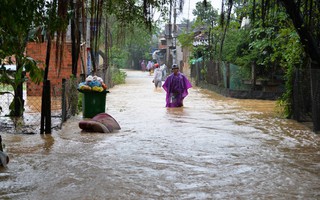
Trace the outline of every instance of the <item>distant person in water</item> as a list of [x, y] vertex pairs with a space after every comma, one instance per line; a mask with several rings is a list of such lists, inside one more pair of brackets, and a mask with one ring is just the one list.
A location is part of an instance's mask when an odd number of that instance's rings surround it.
[[164, 63], [160, 66], [160, 70], [162, 71], [162, 81], [164, 81], [167, 75], [167, 67]]
[[145, 60], [142, 60], [141, 65], [141, 70], [144, 71], [146, 70], [146, 67]]
[[154, 66], [155, 70], [154, 68], [154, 78], [152, 82], [154, 83], [156, 89], [157, 88], [159, 87], [160, 89], [162, 85], [162, 70], [160, 68], [158, 63], [157, 62]]
[[146, 67], [146, 70], [149, 71], [150, 76], [151, 74], [151, 70], [153, 65], [152, 61], [148, 61], [148, 63]]
[[185, 75], [179, 72], [179, 67], [175, 64], [173, 65], [172, 66], [172, 72], [166, 79], [162, 87], [163, 87], [166, 92], [166, 107], [182, 107], [184, 98], [188, 95], [188, 89], [192, 87], [191, 83], [189, 81]]

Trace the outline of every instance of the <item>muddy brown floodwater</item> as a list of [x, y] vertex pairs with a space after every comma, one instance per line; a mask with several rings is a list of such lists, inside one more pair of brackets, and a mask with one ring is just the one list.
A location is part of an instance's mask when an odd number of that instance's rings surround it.
[[107, 112], [117, 120], [122, 129], [111, 134], [99, 133], [83, 133], [78, 127], [78, 122], [83, 119], [81, 115], [72, 118], [63, 126], [62, 130], [49, 135], [29, 135], [1, 133], [8, 153], [11, 159], [7, 169], [0, 169], [0, 199], [48, 199], [52, 200], [73, 199], [232, 199], [320, 199], [320, 136], [315, 134], [308, 127], [291, 120], [278, 118], [274, 111], [275, 101], [245, 100], [226, 98], [211, 92], [194, 87], [189, 90], [189, 95], [185, 100], [183, 108], [165, 108], [165, 92], [161, 89], [155, 90], [148, 73], [137, 71], [128, 71], [126, 84], [115, 86], [107, 96]]

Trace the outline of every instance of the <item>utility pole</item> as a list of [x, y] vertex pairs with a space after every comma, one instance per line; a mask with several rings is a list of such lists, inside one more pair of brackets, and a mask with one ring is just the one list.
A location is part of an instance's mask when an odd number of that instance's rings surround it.
[[189, 2], [188, 7], [188, 13], [187, 26], [187, 33], [189, 33], [190, 17], [189, 19], [190, 7], [190, 0], [189, 0], [188, 4]]
[[174, 2], [174, 13], [173, 11], [174, 22], [173, 26], [172, 39], [173, 51], [172, 49], [173, 59], [173, 64], [177, 64], [176, 61], [176, 44], [177, 30], [176, 19], [177, 15], [176, 10], [176, 0]]
[[171, 24], [172, 16], [172, 3], [170, 0], [169, 16], [169, 23], [167, 29], [168, 27], [168, 32], [166, 32], [167, 49], [166, 54], [166, 59], [167, 65], [171, 66], [169, 65], [171, 64], [169, 60], [170, 58], [171, 51], [172, 35], [172, 22]]

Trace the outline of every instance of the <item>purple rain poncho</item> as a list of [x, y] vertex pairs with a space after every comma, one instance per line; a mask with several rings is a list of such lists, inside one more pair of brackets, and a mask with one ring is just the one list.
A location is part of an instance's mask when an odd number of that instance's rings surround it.
[[178, 71], [177, 75], [172, 74], [168, 76], [164, 83], [162, 87], [163, 87], [166, 92], [166, 107], [179, 107], [183, 106], [183, 100], [188, 94], [188, 89], [192, 87], [191, 83], [189, 81], [186, 77], [186, 76], [179, 72]]

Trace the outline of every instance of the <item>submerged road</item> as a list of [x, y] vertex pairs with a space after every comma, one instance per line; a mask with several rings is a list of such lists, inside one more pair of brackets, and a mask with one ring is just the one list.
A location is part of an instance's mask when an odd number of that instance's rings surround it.
[[182, 108], [165, 108], [165, 92], [161, 89], [155, 89], [151, 77], [147, 72], [135, 71], [126, 71], [127, 76], [126, 84], [114, 86], [106, 97], [107, 105], [106, 112], [114, 117], [121, 126], [121, 130], [111, 133], [84, 133], [78, 126], [78, 122], [83, 119], [81, 115], [74, 117], [64, 124], [62, 130], [49, 135], [1, 134], [11, 160], [7, 169], [0, 169], [0, 199], [48, 199], [52, 200], [75, 199], [219, 199], [320, 199], [320, 137], [312, 132], [305, 126], [294, 121], [277, 117], [274, 101], [244, 100], [226, 98], [212, 92], [195, 87], [191, 88]]

